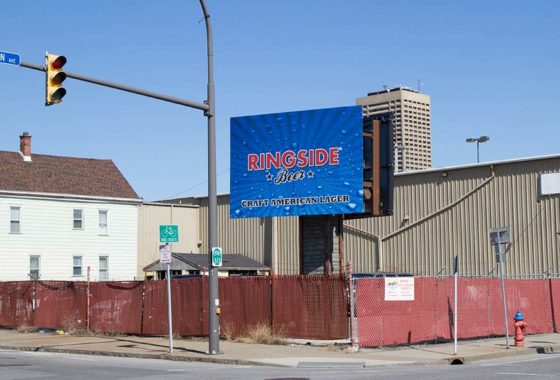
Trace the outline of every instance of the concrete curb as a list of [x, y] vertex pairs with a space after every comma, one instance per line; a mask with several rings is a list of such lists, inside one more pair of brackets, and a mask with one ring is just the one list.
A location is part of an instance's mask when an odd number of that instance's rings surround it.
[[518, 348], [512, 347], [509, 349], [505, 349], [504, 351], [484, 354], [472, 355], [464, 357], [466, 363], [485, 360], [494, 359], [504, 357], [509, 357], [521, 355], [528, 355], [542, 353], [540, 354], [547, 353], [560, 352], [560, 345], [548, 345], [546, 346], [526, 347], [522, 348]]
[[146, 359], [152, 359], [189, 362], [198, 362], [218, 364], [239, 365], [261, 366], [278, 367], [290, 367], [288, 366], [272, 363], [266, 363], [247, 360], [210, 357], [200, 357], [179, 355], [175, 355], [167, 353], [163, 354], [149, 354], [107, 351], [89, 350], [56, 348], [54, 347], [8, 346], [0, 345], [0, 349], [16, 351], [36, 352], [59, 353], [71, 354], [90, 355], [95, 356], [122, 357]]
[[[38, 352], [57, 353], [121, 357], [177, 361], [235, 365], [260, 366], [291, 368], [292, 366], [269, 362], [227, 358], [221, 358], [214, 356], [205, 357], [201, 356], [177, 355], [166, 353], [141, 353], [100, 350], [73, 349], [39, 346], [16, 346], [0, 345], [0, 349], [17, 351]], [[364, 368], [397, 367], [423, 366], [434, 365], [453, 365], [453, 360], [459, 360], [463, 363], [456, 364], [467, 364], [480, 361], [524, 355], [528, 355], [540, 353], [547, 354], [560, 352], [560, 345], [548, 345], [531, 347], [505, 349], [502, 351], [482, 354], [449, 356], [445, 358], [437, 359], [431, 359], [419, 361], [409, 361], [401, 363], [381, 364], [366, 364]], [[337, 358], [325, 358], [326, 363], [328, 361], [336, 362]], [[364, 360], [364, 358], [354, 358], [357, 360]]]

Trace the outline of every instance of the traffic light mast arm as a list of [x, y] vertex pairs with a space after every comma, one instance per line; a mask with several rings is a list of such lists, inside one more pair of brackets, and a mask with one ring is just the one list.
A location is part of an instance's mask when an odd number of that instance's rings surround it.
[[[111, 88], [161, 100], [189, 107], [204, 111], [208, 111], [210, 108], [208, 104], [196, 102], [162, 94], [153, 92], [138, 88], [107, 81], [72, 73], [66, 72], [67, 78], [71, 78]], [[24, 62], [20, 62], [20, 66], [39, 71], [45, 71], [45, 67], [41, 65], [37, 65]]]

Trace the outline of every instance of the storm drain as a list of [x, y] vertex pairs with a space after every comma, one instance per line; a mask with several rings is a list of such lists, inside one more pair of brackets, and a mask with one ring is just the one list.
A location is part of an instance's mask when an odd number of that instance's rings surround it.
[[299, 368], [362, 368], [366, 367], [365, 362], [357, 361], [311, 361], [307, 362], [299, 362], [297, 366]]
[[447, 359], [450, 365], [463, 365], [464, 363], [464, 358], [462, 357], [452, 357]]
[[555, 352], [554, 347], [550, 346], [541, 346], [536, 348], [537, 349], [537, 353], [542, 354], [556, 354], [559, 352]]

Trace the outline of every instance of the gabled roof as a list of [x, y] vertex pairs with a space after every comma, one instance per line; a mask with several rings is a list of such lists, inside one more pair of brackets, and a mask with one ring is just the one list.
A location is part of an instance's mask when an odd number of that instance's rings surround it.
[[[241, 270], [239, 271], [253, 270], [268, 271], [270, 268], [255, 260], [239, 254], [222, 254], [222, 266], [218, 269], [223, 270]], [[170, 266], [172, 270], [177, 270], [181, 269], [188, 270], [207, 270], [208, 266], [208, 254], [194, 254], [172, 253], [172, 261]], [[166, 264], [162, 264], [158, 260], [142, 269], [146, 272], [167, 270]]]
[[0, 192], [32, 194], [41, 194], [58, 195], [68, 197], [77, 196], [81, 197], [114, 198], [132, 200], [141, 200], [133, 189], [113, 162], [109, 160], [62, 157], [46, 155], [33, 154], [32, 161], [24, 161], [20, 153], [0, 151]]

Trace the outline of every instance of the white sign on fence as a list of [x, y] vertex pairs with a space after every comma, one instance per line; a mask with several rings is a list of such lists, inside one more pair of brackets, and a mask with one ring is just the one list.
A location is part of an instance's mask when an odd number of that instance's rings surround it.
[[385, 301], [414, 301], [414, 277], [385, 277]]

